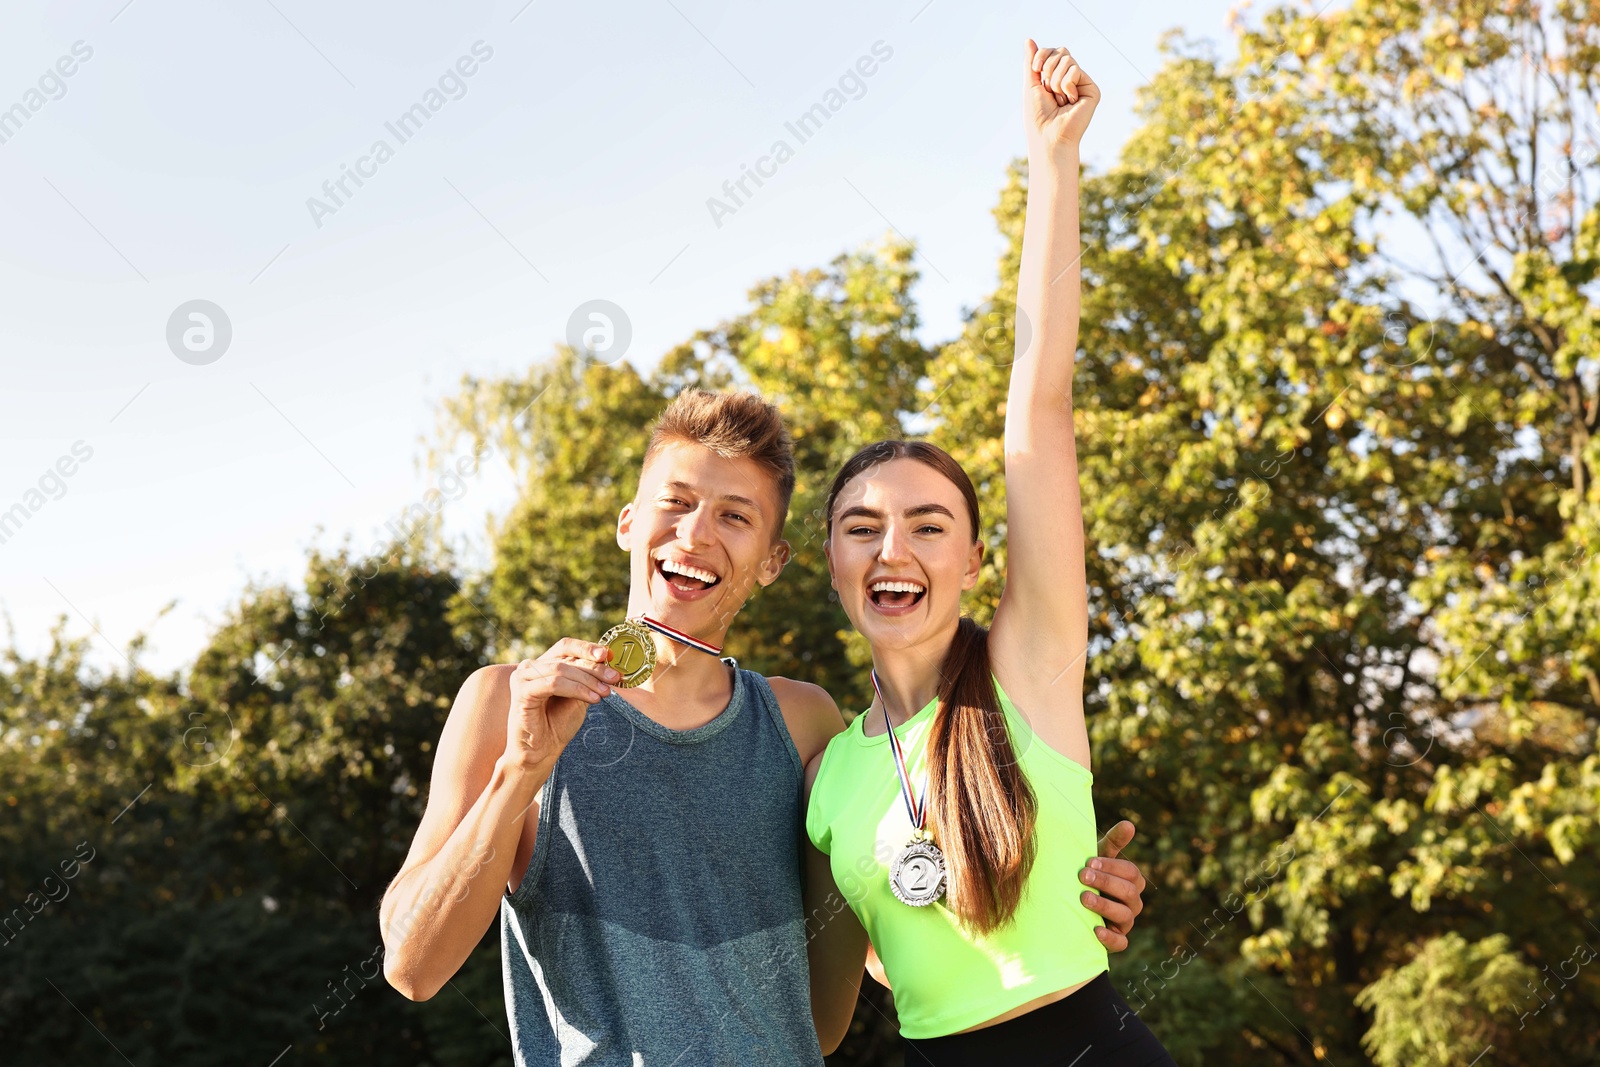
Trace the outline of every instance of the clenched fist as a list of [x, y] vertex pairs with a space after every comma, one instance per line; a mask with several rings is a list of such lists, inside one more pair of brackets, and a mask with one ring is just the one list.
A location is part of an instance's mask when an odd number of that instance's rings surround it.
[[603, 645], [567, 638], [556, 643], [537, 659], [522, 660], [510, 677], [510, 704], [505, 758], [531, 766], [552, 765], [583, 724], [588, 705], [599, 701], [611, 693], [611, 685], [621, 680], [620, 672], [608, 665], [612, 650]]
[[1025, 85], [1024, 116], [1030, 151], [1049, 151], [1078, 144], [1100, 99], [1100, 90], [1065, 48], [1040, 48], [1029, 38], [1025, 48]]

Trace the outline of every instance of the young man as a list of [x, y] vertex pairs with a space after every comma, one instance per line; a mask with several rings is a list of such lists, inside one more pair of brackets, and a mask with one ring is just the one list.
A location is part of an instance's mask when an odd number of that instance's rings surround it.
[[[536, 659], [481, 668], [463, 684], [440, 739], [426, 811], [407, 859], [384, 897], [381, 913], [387, 981], [412, 1000], [427, 1000], [445, 985], [499, 916], [507, 1011], [518, 1065], [573, 1064], [821, 1064], [807, 963], [807, 914], [824, 923], [843, 903], [801, 899], [804, 765], [846, 724], [833, 700], [816, 685], [744, 671], [718, 656], [731, 621], [757, 586], [775, 582], [790, 553], [782, 533], [794, 484], [793, 449], [776, 408], [752, 394], [691, 391], [676, 397], [653, 431], [635, 497], [618, 516], [617, 545], [631, 555], [628, 618], [648, 621], [656, 662], [648, 680], [626, 689], [611, 648], [583, 638], [564, 638]], [[1132, 863], [1109, 858], [1110, 869], [1083, 873], [1110, 928], [1100, 934], [1110, 949], [1125, 948], [1144, 882]], [[1133, 832], [1124, 822], [1100, 845], [1113, 858]]]

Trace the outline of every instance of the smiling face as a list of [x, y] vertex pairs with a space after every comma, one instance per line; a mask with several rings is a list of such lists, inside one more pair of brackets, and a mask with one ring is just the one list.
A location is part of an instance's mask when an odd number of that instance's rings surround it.
[[826, 551], [832, 583], [851, 622], [878, 649], [897, 649], [944, 642], [959, 620], [961, 592], [975, 586], [983, 556], [962, 491], [943, 474], [919, 460], [901, 457], [870, 465], [841, 488], [834, 503]]
[[629, 617], [644, 614], [710, 643], [722, 644], [722, 636], [757, 585], [766, 586], [776, 579], [790, 551], [782, 539], [779, 494], [776, 477], [751, 458], [725, 458], [705, 446], [677, 439], [661, 446], [646, 463], [635, 499], [624, 507], [618, 519], [618, 545], [631, 554]]

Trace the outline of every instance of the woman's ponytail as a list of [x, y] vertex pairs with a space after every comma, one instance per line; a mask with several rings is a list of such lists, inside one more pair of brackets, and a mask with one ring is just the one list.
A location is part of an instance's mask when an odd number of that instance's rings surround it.
[[941, 667], [940, 705], [928, 741], [930, 820], [935, 829], [935, 840], [947, 859], [947, 906], [974, 930], [986, 934], [1008, 922], [1018, 907], [1035, 857], [1034, 836], [1038, 801], [1019, 764], [991, 674], [987, 629], [963, 616]]

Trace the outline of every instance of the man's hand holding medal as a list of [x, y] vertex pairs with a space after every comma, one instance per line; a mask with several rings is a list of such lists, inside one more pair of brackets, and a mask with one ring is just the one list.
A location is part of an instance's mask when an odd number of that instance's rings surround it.
[[614, 651], [605, 644], [567, 638], [560, 640], [537, 659], [522, 659], [511, 676], [506, 757], [524, 764], [548, 770], [583, 725], [588, 705], [602, 700], [624, 676], [610, 664]]

